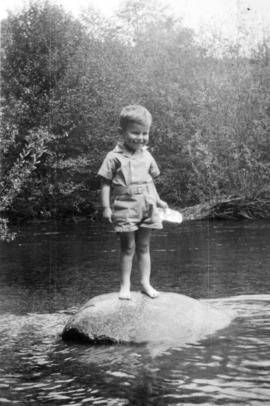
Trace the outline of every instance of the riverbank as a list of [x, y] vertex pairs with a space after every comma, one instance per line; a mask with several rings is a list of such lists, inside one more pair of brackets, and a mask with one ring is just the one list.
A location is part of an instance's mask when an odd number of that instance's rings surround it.
[[[183, 216], [184, 221], [199, 220], [236, 220], [247, 219], [251, 220], [262, 219], [270, 219], [270, 198], [251, 199], [247, 199], [243, 197], [222, 197], [224, 198], [213, 199], [207, 202], [200, 203], [193, 206], [183, 207], [171, 205], [171, 207], [181, 212]], [[102, 210], [98, 202], [96, 201], [89, 206], [88, 210], [78, 212], [74, 210], [72, 213], [72, 211], [55, 214], [50, 212], [42, 213], [38, 216], [32, 216], [10, 211], [6, 213], [4, 217], [8, 218], [11, 225], [20, 225], [26, 223], [46, 223], [51, 221], [70, 222], [77, 223], [85, 221], [95, 222], [98, 221], [102, 221]]]
[[199, 204], [191, 207], [187, 207], [180, 210], [185, 220], [201, 220], [205, 219], [210, 220], [229, 220], [246, 219], [253, 220], [266, 218], [270, 218], [270, 198], [261, 199], [248, 199], [241, 197], [232, 198], [214, 199], [208, 202]]

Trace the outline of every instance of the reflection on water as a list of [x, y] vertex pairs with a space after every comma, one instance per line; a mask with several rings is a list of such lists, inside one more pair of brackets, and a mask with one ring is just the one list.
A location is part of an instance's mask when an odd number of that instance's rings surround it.
[[[183, 293], [204, 301], [222, 310], [236, 312], [236, 317], [229, 327], [202, 341], [179, 348], [119, 345], [94, 347], [83, 345], [69, 345], [63, 342], [59, 335], [69, 316], [84, 302], [94, 295], [117, 290], [118, 286], [118, 244], [114, 234], [92, 225], [25, 227], [16, 241], [1, 245], [0, 300], [0, 404], [37, 405], [179, 405], [268, 405], [270, 397], [270, 369], [269, 352], [270, 336], [269, 251], [270, 223], [261, 222], [217, 223], [196, 222], [173, 226], [168, 226], [154, 234], [152, 245], [153, 263], [153, 279], [155, 286], [162, 290]], [[134, 289], [139, 289], [138, 278], [134, 269]]]

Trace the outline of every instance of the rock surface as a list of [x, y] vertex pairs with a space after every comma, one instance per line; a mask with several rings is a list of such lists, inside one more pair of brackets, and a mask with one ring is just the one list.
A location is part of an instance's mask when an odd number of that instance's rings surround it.
[[180, 294], [161, 292], [159, 297], [152, 299], [139, 292], [131, 292], [131, 300], [119, 300], [117, 292], [98, 296], [90, 300], [73, 316], [69, 319], [61, 335], [64, 340], [84, 341], [94, 344], [115, 343], [169, 343], [177, 345], [196, 341], [229, 325], [231, 321], [229, 316], [202, 302]]

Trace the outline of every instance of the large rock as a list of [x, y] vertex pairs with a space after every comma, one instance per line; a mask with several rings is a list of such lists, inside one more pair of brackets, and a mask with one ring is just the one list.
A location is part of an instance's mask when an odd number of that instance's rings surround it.
[[219, 329], [228, 326], [231, 320], [229, 316], [202, 302], [180, 294], [161, 292], [159, 297], [152, 299], [139, 292], [132, 292], [130, 300], [119, 300], [117, 293], [106, 294], [95, 297], [87, 302], [76, 314], [69, 319], [63, 331], [62, 336], [64, 340], [86, 341], [93, 344], [112, 343], [171, 343], [177, 345], [196, 341]]

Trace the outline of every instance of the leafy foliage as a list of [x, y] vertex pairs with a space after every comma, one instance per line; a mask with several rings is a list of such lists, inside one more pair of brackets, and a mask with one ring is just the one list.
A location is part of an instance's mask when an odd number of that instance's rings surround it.
[[233, 196], [238, 198], [257, 201], [269, 198], [270, 156], [269, 132], [270, 128], [270, 99], [269, 40], [265, 39], [249, 56], [245, 56], [238, 45], [221, 42], [215, 37], [205, 45], [199, 44], [192, 31], [184, 27], [180, 19], [176, 19], [168, 7], [144, 0], [133, 0], [125, 3], [111, 21], [102, 18], [93, 8], [88, 8], [80, 18], [75, 20], [60, 7], [47, 1], [35, 2], [18, 14], [11, 14], [2, 23], [2, 108], [1, 154], [2, 158], [1, 203], [2, 211], [25, 216], [74, 216], [79, 214], [90, 215], [97, 200], [98, 182], [96, 172], [106, 152], [114, 146], [118, 136], [118, 113], [124, 104], [138, 103], [145, 105], [154, 117], [150, 146], [163, 171], [157, 185], [162, 196], [173, 204], [185, 206]]

